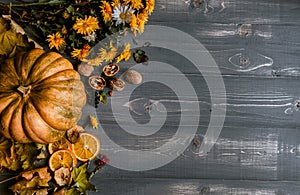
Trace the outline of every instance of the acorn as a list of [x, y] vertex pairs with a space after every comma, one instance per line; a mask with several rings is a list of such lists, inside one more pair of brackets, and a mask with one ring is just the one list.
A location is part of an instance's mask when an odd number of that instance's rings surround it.
[[108, 87], [113, 90], [121, 91], [123, 90], [125, 86], [125, 82], [118, 78], [114, 78], [116, 77], [113, 78], [108, 81]]

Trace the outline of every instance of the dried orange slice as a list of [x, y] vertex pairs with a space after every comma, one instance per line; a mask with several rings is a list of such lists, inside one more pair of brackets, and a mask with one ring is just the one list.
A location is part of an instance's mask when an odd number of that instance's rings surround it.
[[98, 138], [92, 134], [86, 132], [82, 132], [80, 135], [79, 139], [76, 143], [72, 144], [73, 151], [78, 160], [82, 161], [83, 162], [94, 159], [99, 153], [100, 151], [100, 142]]
[[68, 168], [72, 168], [72, 167], [76, 166], [76, 158], [74, 155], [71, 151], [66, 149], [62, 149], [55, 152], [50, 156], [49, 162], [49, 166], [52, 171], [54, 171], [62, 167]]
[[63, 137], [63, 138], [55, 142], [48, 144], [48, 150], [50, 154], [51, 154], [59, 150], [63, 149], [67, 149], [72, 150], [72, 144], [67, 139]]

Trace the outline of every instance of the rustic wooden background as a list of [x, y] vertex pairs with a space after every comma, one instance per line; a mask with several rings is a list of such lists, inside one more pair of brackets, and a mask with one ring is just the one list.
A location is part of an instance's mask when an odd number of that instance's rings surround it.
[[[197, 155], [197, 144], [191, 144], [187, 150], [170, 164], [154, 170], [141, 172], [133, 172], [121, 170], [108, 166], [99, 174], [95, 177], [94, 181], [100, 194], [115, 195], [139, 195], [162, 194], [166, 195], [205, 194], [264, 194], [269, 195], [300, 194], [300, 147], [299, 116], [297, 105], [299, 99], [300, 49], [300, 2], [296, 0], [285, 1], [273, 0], [216, 0], [200, 1], [200, 6], [196, 1], [172, 0], [156, 0], [156, 9], [150, 20], [149, 24], [162, 25], [176, 28], [191, 35], [202, 43], [212, 55], [222, 72], [227, 94], [227, 111], [226, 120], [219, 139], [208, 155], [204, 156]], [[102, 123], [113, 140], [130, 148], [141, 148], [144, 143], [149, 147], [156, 145], [150, 140], [136, 139], [132, 137], [127, 137], [110, 125], [112, 120], [108, 117], [109, 111], [99, 109], [99, 116]], [[157, 98], [170, 98], [174, 94], [168, 93], [159, 87], [149, 88], [144, 87], [139, 92], [141, 97], [157, 95]], [[205, 119], [209, 114], [205, 108], [200, 117], [204, 117], [196, 136], [200, 141], [204, 134], [202, 129], [206, 127], [207, 123]], [[210, 98], [202, 83], [195, 89], [200, 91], [199, 99], [209, 104]], [[201, 75], [194, 74], [193, 70], [186, 65], [186, 69], [181, 69], [190, 79], [196, 81]], [[167, 136], [177, 130], [170, 124], [169, 130], [155, 139], [160, 141], [171, 138]], [[172, 63], [173, 54], [161, 52], [161, 61]], [[159, 67], [156, 73], [162, 72], [175, 77], [169, 71]], [[149, 94], [148, 90], [156, 90]], [[155, 57], [150, 53], [150, 59]]]
[[[157, 0], [155, 10], [150, 19], [149, 24], [173, 27], [189, 34], [201, 42], [211, 54], [221, 70], [226, 88], [227, 96], [227, 111], [225, 123], [220, 136], [213, 148], [207, 155], [198, 155], [199, 146], [205, 133], [210, 114], [210, 98], [206, 84], [198, 81], [203, 76], [194, 72], [190, 65], [181, 70], [190, 80], [200, 84], [194, 88], [199, 95], [199, 102], [202, 102], [201, 119], [195, 139], [183, 154], [169, 164], [154, 170], [139, 172], [134, 172], [117, 169], [108, 165], [92, 179], [99, 192], [89, 194], [120, 195], [148, 195], [152, 194], [171, 195], [224, 194], [274, 194], [279, 195], [300, 194], [300, 150], [299, 113], [297, 103], [300, 99], [299, 95], [300, 57], [300, 2], [296, 0], [281, 1], [277, 0], [198, 0]], [[98, 116], [105, 130], [113, 140], [130, 149], [152, 148], [168, 140], [176, 131], [176, 111], [170, 115], [169, 124], [165, 125], [166, 130], [157, 137], [137, 138], [120, 132], [111, 119], [109, 109], [104, 105], [98, 108]], [[133, 94], [132, 99], [139, 97], [158, 99], [173, 99], [174, 94], [156, 82], [141, 88]], [[149, 52], [150, 60], [154, 58], [163, 61], [171, 63], [177, 61], [186, 62], [168, 51], [161, 51], [150, 47], [145, 49]], [[133, 115], [139, 124], [147, 122], [149, 115]], [[157, 69], [157, 73], [164, 73], [171, 78], [176, 76], [166, 70], [162, 67]], [[123, 98], [122, 93], [118, 93], [117, 98]]]

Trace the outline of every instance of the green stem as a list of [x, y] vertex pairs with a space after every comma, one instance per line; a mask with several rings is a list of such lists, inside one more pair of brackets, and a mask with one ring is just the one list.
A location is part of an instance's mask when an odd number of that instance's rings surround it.
[[51, 2], [51, 1], [49, 2], [45, 2], [41, 3], [39, 2], [33, 3], [17, 4], [11, 4], [11, 7], [19, 7], [34, 6], [38, 6], [49, 5], [64, 4], [66, 3], [63, 1], [55, 1]]

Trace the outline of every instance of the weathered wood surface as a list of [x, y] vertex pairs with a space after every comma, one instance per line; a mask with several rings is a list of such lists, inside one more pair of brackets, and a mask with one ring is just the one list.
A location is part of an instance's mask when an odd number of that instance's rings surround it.
[[[162, 167], [150, 171], [136, 172], [121, 170], [107, 165], [101, 173], [95, 176], [93, 183], [97, 185], [98, 192], [92, 194], [118, 195], [163, 194], [258, 194], [300, 194], [300, 133], [298, 129], [300, 122], [299, 118], [300, 114], [296, 105], [300, 97], [299, 90], [300, 62], [300, 3], [296, 0], [285, 1], [273, 0], [207, 0], [197, 8], [192, 8], [189, 1], [177, 0], [157, 0], [156, 10], [150, 19], [150, 24], [171, 26], [189, 34], [201, 42], [211, 54], [222, 72], [227, 94], [227, 110], [225, 123], [218, 140], [210, 152], [206, 155], [199, 155], [199, 146], [192, 143], [177, 159]], [[176, 122], [181, 113], [177, 112], [178, 106], [174, 101], [169, 107], [169, 119], [162, 132], [151, 136], [137, 137], [121, 131], [113, 119], [113, 115], [129, 127], [137, 124], [132, 121], [127, 122], [127, 117], [117, 113], [112, 113], [110, 107], [105, 104], [98, 109], [98, 116], [102, 126], [111, 139], [124, 147], [131, 149], [152, 149], [168, 141], [176, 132], [178, 123]], [[165, 50], [157, 50], [150, 47], [145, 49], [149, 54], [151, 60], [167, 62], [171, 64], [181, 64], [185, 68], [180, 69], [194, 85], [196, 91], [199, 95], [197, 99], [190, 99], [191, 94], [186, 94], [185, 99], [199, 102], [201, 109], [201, 118], [196, 136], [201, 142], [210, 119], [211, 109], [215, 108], [211, 103], [208, 89], [201, 75], [194, 71], [187, 61]], [[133, 100], [142, 97], [157, 100], [177, 100], [173, 93], [168, 89], [154, 83], [143, 85], [129, 98]], [[141, 71], [144, 76], [163, 75], [169, 80], [180, 75], [153, 62], [149, 62], [149, 67], [158, 67], [146, 72]], [[149, 120], [149, 115], [145, 113], [141, 115], [132, 115], [138, 124], [143, 124]], [[125, 102], [129, 97], [117, 92], [115, 98]], [[163, 117], [165, 113], [155, 112], [151, 117]], [[130, 62], [122, 67], [125, 69], [131, 66]], [[208, 67], [202, 75], [211, 71]], [[90, 102], [94, 98], [90, 95]], [[152, 125], [154, 129], [159, 126]]]
[[[241, 0], [237, 1], [218, 0], [214, 1], [208, 1], [207, 11], [204, 6], [197, 9], [189, 7], [188, 2], [178, 0], [166, 1], [157, 1], [156, 11], [151, 17], [150, 24], [164, 25], [176, 28], [191, 35], [201, 42], [210, 52], [221, 70], [226, 88], [227, 98], [227, 111], [225, 124], [219, 139], [209, 154], [205, 156], [199, 156], [197, 146], [191, 144], [183, 154], [174, 161], [163, 167], [153, 170], [142, 172], [133, 172], [121, 170], [108, 166], [94, 180], [100, 193], [109, 194], [299, 194], [300, 165], [299, 114], [296, 104], [299, 97], [298, 85], [299, 81], [299, 50], [300, 20], [299, 13], [300, 3], [296, 1], [280, 1], [276, 0], [252, 1]], [[121, 132], [118, 127], [113, 125], [109, 109], [101, 108], [98, 114], [104, 128], [114, 141], [130, 149], [150, 149], [157, 145], [156, 141], [162, 142], [168, 140], [175, 133], [174, 122], [169, 122], [165, 131], [158, 136], [137, 138]], [[185, 66], [186, 62], [178, 57], [174, 59], [174, 55], [165, 51], [160, 53], [161, 57], [150, 55], [150, 59], [160, 60], [172, 64], [181, 64], [186, 68], [180, 69], [195, 85], [201, 110], [201, 119], [196, 137], [202, 140], [210, 115], [210, 97], [205, 83], [201, 82], [201, 75], [197, 74], [190, 66]], [[158, 88], [151, 88], [151, 92], [145, 87], [138, 92], [147, 98], [158, 99], [172, 99], [174, 94], [166, 92]], [[171, 79], [179, 75], [169, 70], [158, 67], [152, 73], [156, 75], [163, 74]], [[243, 56], [251, 62], [247, 65], [241, 64], [239, 59]], [[115, 114], [121, 119], [126, 120], [126, 116]], [[142, 123], [144, 119], [137, 117], [136, 121]], [[128, 98], [119, 93], [118, 98]], [[136, 93], [131, 99], [140, 98]], [[171, 113], [172, 117], [176, 120], [176, 113]], [[160, 117], [159, 113], [151, 117]], [[190, 94], [185, 94], [188, 100]], [[129, 122], [128, 126], [135, 125]], [[207, 72], [211, 71], [208, 66]], [[150, 66], [155, 64], [150, 62]]]

